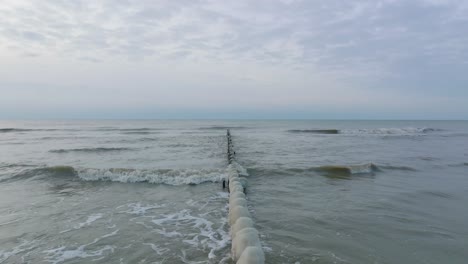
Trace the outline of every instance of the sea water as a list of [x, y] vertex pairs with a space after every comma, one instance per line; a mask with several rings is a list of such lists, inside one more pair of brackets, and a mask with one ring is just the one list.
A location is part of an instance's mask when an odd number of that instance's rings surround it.
[[227, 176], [226, 129], [231, 129], [238, 170], [248, 177], [247, 197], [249, 210], [259, 232], [267, 263], [466, 263], [468, 240], [468, 121], [284, 121], [163, 120], [145, 121], [66, 121], [0, 121], [0, 263], [231, 263], [228, 217], [228, 192], [222, 188], [222, 180]]

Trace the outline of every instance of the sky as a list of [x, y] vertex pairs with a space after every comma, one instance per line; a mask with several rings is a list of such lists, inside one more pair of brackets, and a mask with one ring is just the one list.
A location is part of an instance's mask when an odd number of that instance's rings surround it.
[[180, 118], [281, 119], [468, 119], [468, 0], [462, 0], [241, 0], [231, 1], [205, 0], [0, 0], [0, 119], [78, 118], [89, 119], [109, 118], [136, 119]]

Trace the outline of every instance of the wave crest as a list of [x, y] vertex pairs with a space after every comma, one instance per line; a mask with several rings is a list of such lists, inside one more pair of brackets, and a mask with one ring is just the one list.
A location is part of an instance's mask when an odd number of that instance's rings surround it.
[[194, 184], [198, 184], [206, 182], [219, 182], [225, 177], [226, 169], [190, 169], [158, 170], [144, 170], [120, 168], [112, 168], [108, 169], [77, 169], [77, 176], [81, 179], [87, 181], [109, 181], [129, 183], [145, 182], [159, 184], [175, 185]]
[[408, 135], [427, 134], [432, 132], [443, 131], [442, 129], [423, 127], [425, 128], [409, 127], [404, 127], [402, 128], [373, 128], [359, 129], [295, 129], [287, 130], [287, 132], [294, 133], [300, 133], [323, 134], [338, 134], [359, 135]]
[[368, 164], [354, 165], [345, 165], [347, 166], [334, 165], [322, 166], [314, 168], [312, 169], [314, 170], [325, 173], [330, 174], [346, 176], [356, 174], [371, 174], [380, 170], [378, 166], [372, 163], [366, 163]]
[[336, 129], [305, 129], [303, 130], [296, 129], [292, 130], [288, 130], [288, 132], [293, 133], [306, 133], [323, 134], [339, 134], [340, 132], [340, 130]]
[[198, 129], [201, 130], [219, 130], [236, 129], [244, 129], [247, 127], [241, 126], [212, 126], [210, 127], [202, 127]]
[[46, 176], [57, 177], [77, 177], [82, 180], [87, 181], [107, 181], [127, 183], [133, 183], [144, 182], [156, 184], [179, 185], [193, 184], [194, 185], [206, 182], [220, 182], [227, 174], [227, 169], [141, 169], [119, 168], [105, 168], [101, 169], [91, 168], [75, 168], [71, 166], [52, 166], [48, 167], [37, 168], [20, 172], [6, 179], [0, 181], [9, 180], [19, 180], [32, 178], [38, 176], [42, 177]]
[[30, 131], [33, 129], [28, 129], [12, 128], [0, 128], [0, 133], [16, 132], [21, 132]]
[[386, 128], [364, 129], [344, 129], [340, 131], [344, 134], [360, 134], [381, 135], [409, 135], [426, 134], [431, 132], [442, 131], [441, 129], [422, 127], [424, 128], [410, 127], [406, 127], [402, 128]]

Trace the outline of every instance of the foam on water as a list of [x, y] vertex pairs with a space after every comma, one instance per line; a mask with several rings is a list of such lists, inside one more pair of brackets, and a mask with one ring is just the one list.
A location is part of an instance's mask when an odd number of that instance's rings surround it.
[[23, 252], [33, 249], [35, 247], [34, 245], [34, 241], [21, 240], [22, 242], [18, 245], [14, 247], [9, 251], [2, 249], [0, 249], [0, 263], [2, 263], [7, 260], [11, 257]]
[[65, 246], [63, 246], [43, 251], [43, 253], [46, 253], [47, 255], [45, 259], [50, 263], [58, 264], [72, 259], [79, 258], [83, 259], [93, 257], [98, 257], [90, 260], [95, 261], [102, 259], [106, 253], [113, 253], [116, 246], [106, 245], [97, 249], [91, 250], [86, 248], [95, 244], [101, 240], [106, 238], [117, 234], [119, 230], [118, 229], [110, 233], [95, 239], [92, 243], [85, 244], [73, 249], [69, 249]]
[[90, 224], [99, 219], [103, 217], [103, 214], [101, 213], [97, 213], [89, 216], [88, 217], [86, 221], [78, 224], [75, 228], [76, 229], [82, 228], [82, 227], [90, 225]]
[[[224, 230], [227, 222], [225, 218], [221, 219], [221, 224], [218, 228], [214, 228], [214, 223], [209, 220], [202, 214], [196, 214], [187, 208], [172, 214], [164, 214], [150, 221], [157, 226], [156, 232], [168, 238], [176, 238], [184, 243], [199, 249], [209, 249], [208, 259], [212, 259], [216, 257], [215, 253], [224, 248], [229, 244], [229, 234]], [[183, 233], [176, 231], [182, 228], [194, 228], [199, 232], [189, 233]]]
[[[233, 167], [232, 168], [233, 169], [241, 176], [249, 176], [249, 175], [246, 169], [238, 163], [234, 161], [233, 160], [229, 166]], [[230, 171], [232, 169], [230, 168], [229, 168]]]
[[166, 248], [162, 248], [152, 243], [143, 243], [143, 245], [147, 245], [151, 247], [151, 249], [155, 251], [158, 255], [162, 255], [170, 250]]
[[110, 169], [76, 169], [77, 175], [80, 179], [87, 181], [111, 181], [129, 183], [145, 182], [159, 184], [175, 185], [194, 184], [200, 184], [206, 182], [218, 182], [223, 179], [226, 172], [224, 169], [184, 169], [162, 170], [148, 170], [126, 169], [121, 169], [114, 168]]
[[422, 127], [424, 128], [412, 127], [406, 127], [402, 128], [386, 128], [364, 129], [346, 129], [340, 130], [340, 133], [345, 134], [368, 134], [373, 135], [371, 134], [382, 135], [407, 135], [426, 134], [431, 132], [440, 131], [442, 130], [440, 129]]
[[0, 181], [16, 180], [39, 176], [55, 176], [66, 177], [73, 176], [85, 181], [109, 181], [127, 183], [133, 183], [144, 182], [157, 184], [178, 185], [192, 184], [193, 185], [209, 182], [218, 182], [225, 178], [228, 169], [219, 169], [215, 168], [211, 169], [140, 169], [118, 168], [105, 168], [101, 169], [89, 168], [76, 168], [69, 166], [52, 166], [50, 167], [44, 167], [35, 169], [21, 170], [17, 173], [10, 173], [4, 176], [0, 175]]
[[62, 233], [70, 232], [70, 231], [79, 229], [90, 225], [94, 222], [103, 217], [103, 214], [101, 213], [97, 213], [95, 214], [89, 215], [86, 221], [82, 222], [77, 224], [71, 229], [64, 230], [59, 233], [63, 234]]
[[[145, 206], [140, 202], [136, 203], [132, 203], [125, 205], [130, 209], [126, 211], [120, 211], [120, 213], [126, 213], [136, 215], [145, 215], [148, 210], [150, 210], [160, 208], [166, 206], [164, 205], [160, 205], [156, 204], [150, 205], [145, 205]], [[123, 207], [121, 206], [117, 207], [119, 208]]]
[[[107, 251], [114, 252], [114, 247], [107, 245], [99, 249], [95, 250], [91, 250], [85, 251], [85, 247], [91, 244], [85, 244], [87, 245], [82, 245], [75, 249], [71, 249], [67, 250], [66, 247], [61, 247], [45, 251], [43, 252], [49, 255], [46, 259], [49, 263], [53, 263], [55, 264], [59, 263], [64, 262], [71, 259], [80, 258], [84, 259], [85, 258], [102, 256]], [[91, 261], [96, 261], [103, 258], [96, 258]]]
[[99, 169], [89, 168], [76, 168], [69, 166], [52, 166], [24, 171], [16, 174], [8, 174], [2, 181], [13, 179], [21, 179], [40, 175], [63, 176], [76, 176], [85, 181], [110, 181], [128, 183], [147, 182], [157, 184], [177, 185], [192, 184], [198, 184], [206, 182], [219, 182], [225, 177], [226, 169], [163, 169], [145, 170], [118, 168]]
[[407, 135], [426, 134], [432, 132], [438, 131], [442, 131], [441, 129], [431, 128], [406, 127], [405, 127], [403, 128], [382, 128], [368, 129], [370, 128], [362, 129], [295, 129], [287, 130], [287, 132], [294, 133], [300, 133], [321, 134], [344, 134], [367, 135]]

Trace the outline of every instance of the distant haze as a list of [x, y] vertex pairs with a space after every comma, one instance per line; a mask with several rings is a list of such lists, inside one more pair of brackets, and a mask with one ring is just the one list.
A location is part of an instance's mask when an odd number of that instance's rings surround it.
[[0, 6], [0, 118], [282, 118], [343, 119], [468, 119], [468, 1], [444, 0], [371, 0], [367, 1], [309, 0], [202, 1], [90, 0], [61, 1], [55, 0], [2, 0]]

